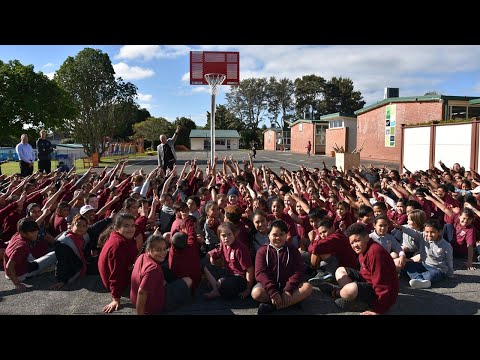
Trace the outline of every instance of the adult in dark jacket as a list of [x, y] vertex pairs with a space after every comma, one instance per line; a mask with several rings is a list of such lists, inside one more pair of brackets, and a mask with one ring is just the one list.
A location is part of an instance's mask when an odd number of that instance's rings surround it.
[[281, 220], [273, 220], [268, 229], [270, 243], [264, 245], [257, 251], [255, 261], [255, 276], [258, 283], [254, 287], [251, 294], [252, 298], [261, 303], [258, 309], [259, 315], [268, 313], [291, 306], [303, 300], [312, 294], [312, 286], [308, 282], [303, 282], [304, 268], [304, 263], [298, 250], [293, 244], [286, 243], [288, 228], [286, 224]]
[[173, 171], [173, 167], [176, 163], [176, 158], [175, 145], [174, 145], [180, 131], [180, 126], [177, 126], [176, 130], [172, 138], [167, 138], [165, 134], [160, 135], [160, 143], [157, 148], [158, 158], [158, 165], [161, 166], [165, 173], [167, 168]]
[[51, 142], [46, 138], [47, 132], [43, 128], [40, 132], [40, 138], [36, 142], [36, 146], [38, 154], [38, 170], [43, 171], [47, 174], [51, 172], [51, 153], [53, 152], [53, 148]]

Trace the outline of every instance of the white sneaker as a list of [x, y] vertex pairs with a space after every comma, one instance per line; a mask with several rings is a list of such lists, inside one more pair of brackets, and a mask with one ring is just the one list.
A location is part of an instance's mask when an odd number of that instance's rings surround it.
[[430, 280], [418, 279], [413, 279], [409, 281], [409, 283], [412, 288], [421, 289], [430, 288], [431, 286], [431, 282]]

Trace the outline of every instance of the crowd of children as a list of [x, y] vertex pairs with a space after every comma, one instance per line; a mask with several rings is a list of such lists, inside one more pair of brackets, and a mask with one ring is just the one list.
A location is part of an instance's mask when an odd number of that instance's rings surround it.
[[457, 164], [450, 168], [440, 162], [440, 167], [416, 172], [361, 167], [343, 171], [334, 167], [307, 168], [303, 166], [294, 172], [283, 168], [277, 173], [262, 165], [256, 167], [252, 155], [240, 165], [232, 156], [208, 164], [205, 172], [198, 167], [196, 159], [185, 162], [181, 171], [157, 168], [146, 175], [140, 170], [128, 175], [124, 171], [127, 161], [121, 161], [112, 169], [105, 168], [99, 175], [92, 168], [79, 178], [74, 167], [67, 172], [37, 173], [25, 177], [0, 175], [0, 252], [6, 276], [20, 292], [25, 290], [24, 280], [55, 266], [55, 281], [51, 289], [62, 289], [83, 276], [99, 275], [105, 287], [111, 294], [111, 302], [103, 307], [103, 312], [110, 313], [121, 308], [121, 296], [130, 289], [130, 298], [138, 314], [157, 314], [166, 312], [188, 303], [203, 280], [211, 289], [203, 295], [208, 299], [221, 297], [225, 300], [250, 297], [259, 302], [258, 314], [267, 314], [298, 304], [309, 296], [314, 286], [333, 297], [338, 308], [344, 311], [359, 311], [366, 315], [386, 313], [396, 301], [399, 290], [399, 277], [406, 276], [412, 288], [426, 288], [454, 275], [453, 257], [465, 257], [467, 270], [475, 270], [477, 232], [480, 228], [480, 208], [477, 197], [480, 192], [480, 175]]

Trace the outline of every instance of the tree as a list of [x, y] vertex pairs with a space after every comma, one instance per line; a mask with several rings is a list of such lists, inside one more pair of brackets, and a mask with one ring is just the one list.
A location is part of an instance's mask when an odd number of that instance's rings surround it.
[[52, 80], [51, 80], [41, 72], [35, 73], [33, 65], [24, 66], [18, 60], [14, 60], [7, 63], [0, 61], [0, 124], [2, 124], [2, 130], [0, 133], [0, 143], [10, 144], [13, 139], [18, 142], [21, 133], [25, 132], [23, 126], [28, 124], [33, 127], [32, 132], [36, 132], [40, 126], [47, 129], [51, 129], [62, 124], [64, 119], [74, 115], [74, 109], [65, 92]]
[[441, 94], [439, 92], [435, 91], [429, 91], [425, 93], [424, 96], [441, 96]]
[[331, 77], [333, 78], [324, 85], [324, 101], [318, 110], [321, 115], [323, 115], [340, 112], [352, 114], [357, 110], [362, 108], [365, 104], [365, 103], [360, 92], [354, 90], [353, 81], [348, 78], [336, 77]]
[[312, 119], [319, 119], [322, 114], [318, 112], [321, 107], [321, 102], [324, 98], [324, 89], [326, 82], [324, 78], [313, 74], [311, 75], [306, 75], [301, 78], [297, 78], [294, 82], [295, 86], [295, 92], [296, 102], [295, 109], [297, 118], [302, 119], [307, 117], [303, 114], [312, 112], [313, 114]]
[[[249, 133], [256, 134], [253, 136], [257, 137], [256, 132], [262, 119], [262, 116], [267, 109], [267, 100], [268, 96], [267, 87], [267, 78], [261, 78], [257, 79], [253, 78], [249, 78], [241, 81], [239, 85], [231, 87], [230, 91], [226, 94], [227, 102], [227, 106], [230, 111], [234, 113], [237, 118], [244, 123], [244, 131]], [[258, 138], [252, 139], [258, 142]]]
[[98, 153], [100, 157], [106, 149], [107, 138], [117, 136], [124, 130], [124, 126], [133, 115], [132, 110], [136, 105], [135, 101], [137, 88], [133, 84], [124, 82], [121, 78], [115, 79], [115, 73], [108, 55], [99, 50], [86, 48], [77, 54], [75, 58], [69, 56], [56, 73], [54, 79], [62, 89], [66, 91], [75, 107], [77, 115], [74, 119], [65, 122], [64, 126], [76, 140], [84, 145], [86, 153], [90, 156], [94, 153]]
[[146, 141], [150, 141], [152, 150], [154, 149], [154, 145], [155, 141], [159, 141], [159, 137], [163, 134], [167, 134], [170, 130], [171, 126], [170, 122], [164, 118], [149, 117], [145, 120], [141, 122], [137, 123], [133, 125], [133, 137], [136, 139], [143, 137]]
[[151, 117], [151, 115], [147, 109], [143, 108], [139, 109], [138, 107], [134, 106], [132, 107], [133, 114], [131, 118], [127, 119], [127, 123], [124, 124], [124, 129], [119, 135], [118, 133], [118, 138], [123, 139], [129, 139], [132, 137], [133, 133], [133, 125], [137, 123], [139, 123], [147, 119], [147, 118]]
[[[277, 81], [275, 77], [271, 77], [267, 86], [268, 96], [268, 111], [270, 115], [271, 124], [275, 123], [281, 128], [285, 130], [288, 125], [284, 122], [289, 120], [294, 115], [293, 112], [295, 108], [294, 96], [295, 92], [295, 86], [292, 80], [284, 78]], [[281, 114], [280, 120], [277, 118]]]
[[176, 141], [176, 145], [183, 145], [187, 147], [188, 148], [190, 148], [190, 131], [197, 128], [196, 124], [191, 119], [184, 117], [179, 118], [177, 117], [175, 122], [172, 128], [171, 134], [173, 135], [173, 131], [175, 130], [177, 126], [181, 126], [180, 132]]
[[[215, 113], [215, 128], [225, 130], [235, 130], [240, 131], [243, 127], [243, 123], [237, 118], [235, 116], [232, 111], [231, 111], [224, 105], [217, 105]], [[206, 129], [210, 129], [210, 121], [211, 114], [207, 110], [207, 120], [206, 124], [204, 128]]]

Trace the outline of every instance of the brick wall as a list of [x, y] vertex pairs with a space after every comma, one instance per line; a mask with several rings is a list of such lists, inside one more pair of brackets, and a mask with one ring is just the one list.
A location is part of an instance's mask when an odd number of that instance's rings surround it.
[[400, 162], [401, 150], [401, 124], [413, 124], [435, 120], [441, 120], [443, 117], [443, 102], [391, 103], [396, 105], [396, 124], [395, 147], [385, 147], [385, 113], [387, 104], [357, 116], [357, 148], [360, 148], [365, 141], [364, 147], [361, 156], [361, 160], [370, 160], [392, 162]]
[[354, 149], [348, 149], [348, 138], [347, 136], [348, 132], [348, 128], [336, 128], [332, 129], [326, 129], [326, 147], [325, 154], [330, 157], [331, 152], [336, 143], [339, 148], [343, 146], [346, 151], [350, 151]]
[[264, 149], [267, 150], [275, 151], [276, 134], [275, 131], [271, 130], [267, 130], [264, 134]]
[[[314, 150], [314, 128], [315, 124], [311, 123], [296, 123], [291, 129], [291, 152], [300, 153], [306, 153], [306, 147], [309, 141], [311, 141], [312, 149], [311, 153], [313, 154]], [[300, 125], [301, 125], [302, 130], [300, 132]]]

